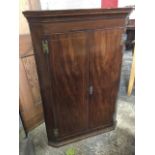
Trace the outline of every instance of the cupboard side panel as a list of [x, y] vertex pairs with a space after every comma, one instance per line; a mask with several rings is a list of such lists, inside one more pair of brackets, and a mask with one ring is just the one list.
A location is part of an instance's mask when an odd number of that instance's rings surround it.
[[48, 55], [43, 52], [42, 42], [44, 34], [43, 28], [42, 26], [38, 24], [36, 25], [30, 24], [31, 35], [34, 51], [35, 58], [36, 62], [38, 76], [40, 87], [41, 92], [41, 96], [43, 103], [44, 116], [46, 125], [46, 129], [49, 141], [50, 139], [51, 141], [54, 137], [53, 136], [53, 130], [55, 127], [55, 119], [53, 111], [54, 111], [54, 106], [53, 108], [54, 103], [53, 96], [51, 88], [51, 81], [49, 67], [49, 62]]

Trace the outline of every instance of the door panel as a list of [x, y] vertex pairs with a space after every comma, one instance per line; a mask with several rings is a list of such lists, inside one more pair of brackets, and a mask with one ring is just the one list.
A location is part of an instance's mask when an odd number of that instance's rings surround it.
[[90, 128], [93, 128], [102, 126], [103, 124], [107, 124], [112, 123], [113, 119], [112, 117], [115, 109], [115, 102], [117, 95], [119, 83], [121, 64], [122, 55], [120, 42], [122, 30], [120, 29], [112, 29], [114, 30], [108, 29], [110, 30], [98, 30], [92, 33], [91, 45], [93, 45], [90, 49], [90, 81], [89, 85], [93, 87], [93, 93], [90, 97], [89, 112], [89, 124]]
[[34, 52], [33, 54], [31, 39], [30, 35], [20, 35], [20, 57], [19, 62], [20, 62], [19, 66], [20, 72], [20, 81], [19, 79], [20, 84], [19, 88], [20, 94], [20, 112], [24, 126], [25, 126], [26, 132], [30, 131], [32, 129], [38, 125], [44, 120], [43, 116], [42, 103], [40, 92], [40, 88], [38, 80], [38, 77], [36, 69], [36, 65], [34, 57]]
[[81, 32], [69, 32], [71, 33], [58, 34], [52, 35], [50, 42], [50, 46], [51, 52], [50, 50], [51, 76], [52, 82], [54, 93], [53, 91], [54, 96], [55, 108], [57, 116], [57, 124], [59, 132], [59, 136], [69, 135], [75, 132], [79, 132], [87, 128], [88, 118], [87, 90], [88, 72], [88, 50], [87, 52], [88, 42], [87, 33]]
[[38, 125], [42, 122], [43, 122], [43, 115], [42, 106], [42, 102], [40, 94], [40, 90], [38, 80], [37, 74], [36, 72], [34, 56], [29, 56], [31, 57], [20, 58], [20, 98], [20, 111], [22, 119], [26, 129], [26, 131], [29, 131]]

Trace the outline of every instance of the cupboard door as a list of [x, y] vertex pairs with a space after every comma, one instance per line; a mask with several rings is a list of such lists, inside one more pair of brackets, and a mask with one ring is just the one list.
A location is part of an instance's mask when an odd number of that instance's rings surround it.
[[60, 137], [62, 136], [71, 135], [75, 133], [81, 132], [81, 131], [86, 129], [88, 124], [88, 106], [87, 99], [88, 93], [87, 89], [88, 87], [87, 83], [88, 77], [88, 62], [89, 64], [88, 57], [87, 44], [88, 42], [87, 33], [83, 32], [68, 32], [70, 33], [54, 34], [50, 37], [50, 41], [49, 45], [51, 50], [49, 55], [50, 57], [49, 63], [50, 61], [51, 72], [52, 86], [54, 99], [55, 113], [56, 121], [56, 125], [58, 129], [58, 133]]
[[120, 45], [121, 39], [121, 35], [123, 31], [123, 29], [108, 29], [106, 30], [97, 30], [93, 32], [92, 33], [91, 41], [90, 56], [90, 81], [89, 86], [91, 87], [92, 95], [90, 95], [89, 114], [89, 127], [92, 128], [98, 128], [105, 125], [112, 124], [113, 120], [113, 114], [115, 110], [115, 103], [117, 95], [119, 84], [122, 55], [121, 48], [123, 47]]

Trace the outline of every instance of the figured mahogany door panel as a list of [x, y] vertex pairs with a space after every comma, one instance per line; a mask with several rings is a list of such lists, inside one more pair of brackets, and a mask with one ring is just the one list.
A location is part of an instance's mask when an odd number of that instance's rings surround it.
[[36, 70], [36, 65], [33, 52], [32, 49], [32, 47], [30, 35], [24, 35], [20, 36], [20, 65], [19, 63], [20, 71], [20, 89], [19, 87], [20, 93], [20, 111], [23, 122], [27, 132], [28, 131], [29, 131], [35, 127], [43, 121], [42, 101], [41, 99], [39, 82], [38, 81], [38, 76]]
[[91, 41], [90, 54], [90, 81], [89, 86], [91, 87], [92, 91], [90, 96], [89, 113], [89, 122], [90, 128], [96, 128], [113, 122], [113, 114], [115, 110], [115, 103], [117, 95], [119, 83], [120, 75], [121, 64], [122, 54], [121, 50], [122, 46], [120, 45], [122, 33], [124, 31], [121, 29], [108, 29], [106, 30], [98, 30], [92, 33]]
[[55, 110], [57, 115], [57, 127], [59, 131], [59, 135], [60, 137], [84, 130], [87, 128], [88, 118], [87, 88], [88, 74], [88, 53], [87, 49], [88, 45], [88, 40], [87, 33], [83, 32], [71, 32], [73, 33], [56, 34], [51, 36], [50, 45], [51, 50], [50, 53], [50, 59], [51, 73], [55, 106]]

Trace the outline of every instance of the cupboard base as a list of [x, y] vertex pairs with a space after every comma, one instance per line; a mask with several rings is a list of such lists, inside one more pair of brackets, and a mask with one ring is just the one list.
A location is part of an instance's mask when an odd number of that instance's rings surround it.
[[71, 137], [68, 138], [68, 139], [57, 142], [51, 141], [49, 139], [48, 144], [49, 145], [55, 147], [59, 147], [67, 144], [79, 141], [84, 139], [90, 137], [105, 133], [105, 132], [109, 132], [115, 129], [116, 125], [116, 121], [115, 123], [105, 126], [99, 129], [96, 129], [92, 131], [87, 131], [86, 133], [82, 133], [79, 135], [75, 135]]

